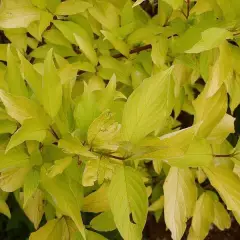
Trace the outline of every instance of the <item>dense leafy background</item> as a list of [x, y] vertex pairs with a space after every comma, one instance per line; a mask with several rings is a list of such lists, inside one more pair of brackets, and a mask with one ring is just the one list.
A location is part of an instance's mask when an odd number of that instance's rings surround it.
[[[240, 26], [240, 5], [238, 0], [185, 0], [134, 1], [76, 0], [1, 0], [0, 27], [1, 31], [0, 56], [0, 210], [6, 217], [1, 219], [3, 239], [28, 238], [32, 240], [59, 239], [92, 240], [115, 239], [138, 240], [151, 229], [146, 225], [147, 216], [153, 216], [156, 222], [164, 220], [173, 240], [179, 240], [186, 236], [188, 240], [203, 239], [207, 236], [212, 225], [221, 230], [229, 229], [233, 218], [240, 222], [240, 143], [238, 143], [240, 90], [239, 46]], [[11, 229], [22, 229], [21, 236]]]

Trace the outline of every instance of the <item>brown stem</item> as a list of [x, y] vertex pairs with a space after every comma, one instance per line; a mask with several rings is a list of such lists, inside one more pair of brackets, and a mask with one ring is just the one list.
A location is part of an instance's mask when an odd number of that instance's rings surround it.
[[218, 154], [220, 155], [217, 154], [213, 154], [213, 157], [224, 158], [232, 157], [234, 155], [232, 154], [225, 154], [227, 155], [223, 154]]
[[51, 125], [50, 127], [50, 131], [57, 140], [60, 140], [60, 138], [57, 134], [52, 127]]
[[188, 19], [190, 12], [190, 0], [186, 0], [187, 6], [187, 11], [186, 18]]

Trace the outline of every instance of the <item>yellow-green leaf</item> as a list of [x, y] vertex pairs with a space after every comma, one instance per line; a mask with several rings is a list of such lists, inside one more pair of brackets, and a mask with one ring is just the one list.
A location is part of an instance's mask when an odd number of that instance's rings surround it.
[[115, 223], [119, 231], [124, 239], [141, 239], [142, 233], [146, 220], [147, 216], [148, 200], [146, 189], [140, 174], [137, 171], [130, 167], [121, 167], [116, 173], [113, 178], [109, 187], [109, 201], [112, 213], [113, 213]]
[[197, 190], [192, 172], [188, 169], [183, 169], [172, 167], [169, 172], [163, 187], [164, 191], [164, 213], [166, 225], [171, 231], [173, 240], [180, 240], [185, 232], [187, 220], [191, 217], [193, 212], [194, 206], [196, 202], [197, 196]]

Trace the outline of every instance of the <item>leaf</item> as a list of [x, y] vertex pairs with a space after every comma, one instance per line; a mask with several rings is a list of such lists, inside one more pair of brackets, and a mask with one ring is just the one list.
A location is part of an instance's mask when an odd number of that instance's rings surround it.
[[53, 118], [56, 116], [61, 106], [62, 102], [62, 87], [61, 83], [60, 78], [54, 65], [53, 58], [53, 51], [51, 48], [47, 54], [46, 58], [44, 62], [44, 67], [43, 86], [42, 90], [43, 94], [42, 98], [43, 102], [43, 105], [47, 113]]
[[85, 39], [82, 37], [78, 35], [74, 34], [75, 39], [78, 45], [81, 50], [86, 56], [94, 66], [96, 66], [98, 62], [97, 54], [96, 53], [90, 41], [88, 40], [90, 39]]
[[39, 240], [64, 239], [76, 239], [72, 237], [76, 231], [74, 228], [76, 227], [71, 225], [73, 223], [64, 217], [62, 217], [58, 219], [54, 219], [49, 221], [37, 231], [32, 233], [30, 236], [29, 240]]
[[11, 50], [10, 45], [8, 45], [7, 54], [7, 67], [6, 80], [8, 84], [9, 88], [9, 92], [13, 94], [13, 95], [24, 96], [28, 97], [28, 91], [23, 78], [22, 77], [19, 67], [19, 66]]
[[22, 187], [24, 183], [25, 178], [30, 169], [29, 165], [25, 167], [20, 168], [16, 168], [2, 172], [0, 178], [0, 187], [3, 191], [8, 192], [13, 192]]
[[[24, 120], [32, 118], [36, 118], [40, 119], [44, 121], [46, 120], [45, 115], [39, 105], [38, 105], [33, 101], [27, 98], [19, 96], [14, 96], [2, 90], [0, 90], [0, 98], [4, 105], [8, 114], [13, 118], [17, 120], [21, 125], [24, 121]], [[42, 114], [40, 118], [40, 113]]]
[[44, 194], [41, 190], [37, 189], [30, 198], [26, 204], [26, 205], [23, 210], [26, 215], [34, 225], [35, 230], [36, 229], [38, 228], [43, 216], [44, 212]]
[[29, 163], [29, 157], [25, 152], [23, 148], [16, 148], [11, 150], [7, 153], [6, 154], [4, 150], [0, 150], [0, 172], [10, 170], [19, 167], [23, 167], [28, 165]]
[[210, 133], [213, 129], [213, 127], [217, 125], [224, 116], [226, 112], [227, 108], [227, 98], [226, 89], [222, 84], [222, 86], [212, 97], [208, 98], [206, 96], [206, 90], [203, 91], [195, 101], [194, 99], [193, 105], [196, 113], [195, 116], [195, 120], [193, 120], [197, 123], [200, 123], [201, 121], [201, 125], [198, 131], [198, 136], [205, 137], [210, 134]]
[[113, 147], [114, 150], [114, 139], [118, 134], [120, 130], [120, 124], [119, 124], [114, 120], [113, 115], [110, 111], [106, 110], [98, 117], [93, 121], [88, 130], [88, 134], [87, 138], [88, 142], [91, 146], [101, 146], [106, 144]]
[[126, 57], [130, 56], [129, 55], [130, 49], [128, 45], [122, 40], [110, 32], [108, 31], [101, 30], [101, 32], [108, 41], [109, 39], [109, 42], [113, 45], [116, 50], [117, 50]]
[[213, 222], [222, 232], [225, 229], [229, 229], [231, 225], [231, 219], [227, 211], [224, 207], [220, 202], [214, 202], [214, 218]]
[[62, 149], [66, 152], [72, 154], [76, 154], [85, 157], [94, 159], [98, 159], [96, 158], [98, 157], [91, 152], [90, 152], [88, 148], [83, 146], [81, 142], [77, 138], [70, 135], [66, 135], [63, 139], [60, 139], [58, 143], [58, 147]]
[[172, 234], [172, 238], [175, 240], [180, 240], [185, 232], [187, 220], [192, 216], [193, 209], [197, 198], [197, 189], [195, 183], [194, 178], [190, 170], [186, 168], [187, 169], [179, 169], [173, 166], [170, 170], [163, 186], [164, 192], [164, 213], [166, 225], [170, 230]]
[[160, 37], [155, 40], [154, 40], [152, 44], [152, 48], [151, 57], [153, 62], [159, 67], [164, 66], [166, 60], [168, 49], [168, 43], [167, 39], [163, 37]]
[[42, 92], [42, 78], [40, 74], [36, 71], [31, 63], [25, 59], [23, 55], [18, 51], [18, 55], [20, 59], [21, 63], [22, 73], [24, 77], [39, 101], [41, 102]]
[[113, 178], [109, 187], [109, 201], [112, 213], [113, 213], [115, 223], [121, 235], [125, 239], [141, 239], [142, 231], [146, 221], [147, 215], [148, 199], [146, 189], [144, 185], [140, 174], [135, 170], [130, 167], [121, 167], [116, 173]]
[[9, 8], [3, 8], [3, 11], [1, 11], [0, 22], [0, 27], [3, 28], [9, 29], [10, 28], [27, 28], [31, 22], [38, 20], [39, 20], [40, 16], [40, 12], [37, 8], [20, 6], [21, 7]]
[[24, 121], [22, 127], [17, 130], [12, 136], [10, 140], [6, 149], [6, 153], [7, 152], [11, 149], [19, 145], [27, 140], [35, 140], [41, 142], [45, 139], [46, 135], [46, 127], [41, 124], [38, 120], [34, 119], [28, 119]]
[[39, 171], [33, 169], [29, 171], [29, 172], [26, 176], [24, 183], [24, 199], [23, 208], [25, 208], [28, 202], [34, 193], [35, 193], [38, 186], [39, 185], [40, 177]]
[[172, 68], [169, 69], [154, 76], [146, 80], [132, 93], [124, 107], [122, 123], [122, 132], [123, 140], [128, 141], [135, 143], [142, 139], [157, 128], [157, 126], [161, 125], [171, 113], [173, 106], [173, 102], [174, 98], [173, 93], [173, 84], [171, 76]]
[[154, 202], [148, 207], [148, 211], [152, 211], [153, 212], [158, 211], [163, 209], [164, 205], [164, 197], [162, 196]]
[[13, 134], [16, 130], [17, 128], [17, 124], [15, 122], [7, 120], [0, 120], [0, 134], [9, 133]]
[[62, 174], [65, 169], [70, 165], [72, 161], [72, 157], [68, 157], [58, 160], [56, 160], [52, 166], [48, 169], [48, 174], [47, 172], [48, 177], [52, 178], [59, 174]]
[[58, 6], [55, 12], [56, 15], [73, 15], [78, 13], [82, 13], [86, 11], [86, 10], [92, 6], [92, 4], [84, 1], [78, 0], [66, 0], [68, 1], [61, 2]]
[[204, 192], [197, 201], [193, 215], [192, 224], [189, 232], [188, 239], [188, 240], [192, 240], [196, 239], [203, 240], [207, 236], [210, 229], [211, 223], [213, 222], [214, 218], [214, 208], [213, 201], [211, 196], [208, 192]]
[[0, 60], [6, 61], [7, 59], [7, 54], [8, 44], [0, 44]]
[[83, 203], [82, 211], [86, 212], [90, 212], [97, 213], [108, 211], [110, 210], [110, 208], [108, 200], [108, 186], [107, 184], [103, 184], [99, 189], [85, 197]]
[[10, 219], [11, 218], [11, 214], [9, 208], [7, 204], [2, 198], [1, 196], [0, 201], [0, 213], [4, 214], [6, 216]]
[[227, 39], [232, 39], [232, 33], [225, 29], [221, 28], [209, 28], [201, 33], [201, 35], [202, 39], [198, 42], [190, 49], [184, 52], [189, 53], [198, 53], [215, 48], [217, 47]]
[[44, 0], [31, 0], [32, 4], [37, 7], [41, 9], [44, 9], [46, 7], [47, 3], [46, 2], [48, 1]]
[[63, 214], [69, 216], [73, 220], [84, 239], [86, 239], [85, 235], [85, 231], [80, 212], [82, 202], [83, 194], [81, 186], [78, 183], [72, 179], [64, 175], [58, 175], [53, 178], [49, 178], [47, 175], [47, 170], [43, 167], [42, 166], [41, 173], [41, 185], [51, 196], [53, 201]]
[[77, 103], [75, 107], [74, 113], [74, 117], [76, 122], [77, 127], [79, 128], [82, 139], [85, 139], [87, 134], [88, 129], [90, 125], [96, 117], [100, 114], [99, 109], [98, 109], [96, 100], [95, 95], [91, 92], [90, 91], [87, 85], [85, 83], [84, 88], [84, 92], [81, 98]]
[[114, 174], [116, 169], [121, 163], [112, 161], [107, 157], [102, 156], [100, 159], [94, 160], [89, 160], [86, 164], [83, 174], [82, 183], [82, 185], [86, 187], [89, 186], [93, 186], [95, 183], [95, 181], [98, 181], [98, 184], [102, 184], [104, 181], [105, 180], [111, 180]]
[[163, 0], [170, 5], [174, 10], [176, 10], [182, 7], [183, 3], [183, 0]]
[[240, 181], [237, 175], [234, 174], [231, 169], [218, 167], [214, 167], [210, 168], [205, 168], [203, 169], [209, 179], [212, 186], [216, 189], [227, 206], [228, 210], [230, 210], [239, 214], [240, 198], [240, 185], [239, 183]]
[[116, 226], [114, 222], [113, 216], [111, 212], [112, 211], [106, 211], [108, 212], [104, 212], [93, 218], [90, 223], [91, 228], [98, 231], [102, 232], [106, 232], [115, 230], [116, 228]]

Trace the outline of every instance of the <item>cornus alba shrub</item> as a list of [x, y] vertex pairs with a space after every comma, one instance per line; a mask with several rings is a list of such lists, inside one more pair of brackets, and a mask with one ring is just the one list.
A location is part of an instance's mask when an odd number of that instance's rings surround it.
[[[0, 101], [0, 186], [1, 190], [0, 211], [10, 218], [11, 214], [5, 200], [11, 191], [36, 229], [30, 236], [30, 240], [65, 239], [102, 240], [108, 231], [118, 231], [124, 240], [141, 240], [148, 213], [153, 214], [158, 222], [162, 214], [174, 240], [179, 240], [183, 237], [189, 218], [191, 222], [188, 240], [200, 240], [206, 237], [212, 224], [221, 230], [231, 227], [230, 212], [240, 223], [240, 143], [234, 149], [226, 139], [234, 130], [233, 112], [240, 102], [240, 50], [238, 46], [240, 30], [240, 4], [238, 0], [225, 1], [221, 0], [161, 0], [157, 1], [103, 0], [1, 0], [0, 24], [2, 42], [0, 46]], [[188, 125], [178, 120], [182, 113], [195, 120]], [[144, 4], [148, 4], [149, 12], [145, 11]], [[45, 224], [40, 226], [41, 219], [46, 219]]]

